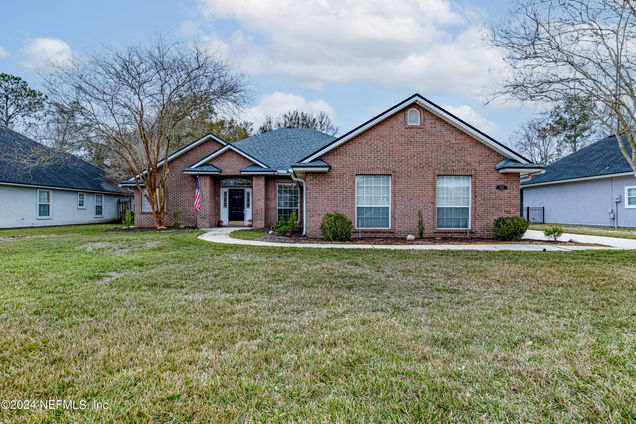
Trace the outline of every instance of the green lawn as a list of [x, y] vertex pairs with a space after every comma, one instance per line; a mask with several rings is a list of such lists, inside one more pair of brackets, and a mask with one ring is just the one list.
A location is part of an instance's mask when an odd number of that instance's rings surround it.
[[260, 237], [265, 233], [261, 231], [243, 230], [235, 230], [237, 231], [232, 231], [229, 235], [230, 237], [238, 239], [249, 240], [255, 240], [260, 238]]
[[[563, 231], [568, 233], [598, 236], [604, 236], [633, 239], [636, 239], [636, 229], [624, 228], [618, 228], [590, 226], [575, 226], [561, 225]], [[531, 224], [528, 229], [542, 231], [546, 228], [558, 224]]]
[[57, 399], [108, 402], [108, 410], [0, 411], [1, 423], [54, 422], [458, 422], [634, 422], [636, 391], [636, 251], [555, 252], [395, 251], [273, 248], [208, 244], [195, 238], [198, 232], [131, 233], [102, 233], [90, 227], [20, 231], [16, 233], [67, 234], [0, 242], [0, 399]]

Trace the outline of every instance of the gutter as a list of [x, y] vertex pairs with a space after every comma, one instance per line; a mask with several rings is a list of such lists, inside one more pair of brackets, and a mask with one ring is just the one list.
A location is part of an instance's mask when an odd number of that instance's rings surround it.
[[290, 168], [290, 176], [292, 180], [302, 185], [303, 191], [303, 226], [302, 237], [306, 236], [306, 212], [307, 208], [306, 201], [306, 184], [305, 180], [299, 178], [294, 175], [294, 170]]

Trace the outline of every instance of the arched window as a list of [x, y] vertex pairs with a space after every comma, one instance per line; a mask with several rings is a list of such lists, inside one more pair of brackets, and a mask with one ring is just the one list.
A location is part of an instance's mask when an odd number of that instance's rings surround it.
[[221, 180], [220, 185], [223, 186], [251, 186], [252, 184], [251, 180], [242, 178], [229, 178]]
[[408, 110], [407, 115], [407, 125], [420, 125], [420, 111], [416, 108], [412, 108]]

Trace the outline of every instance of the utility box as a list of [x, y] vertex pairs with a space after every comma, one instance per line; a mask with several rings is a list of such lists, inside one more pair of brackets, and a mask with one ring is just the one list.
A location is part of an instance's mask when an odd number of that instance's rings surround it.
[[616, 203], [620, 203], [621, 201], [621, 195], [615, 195], [614, 198], [614, 202]]

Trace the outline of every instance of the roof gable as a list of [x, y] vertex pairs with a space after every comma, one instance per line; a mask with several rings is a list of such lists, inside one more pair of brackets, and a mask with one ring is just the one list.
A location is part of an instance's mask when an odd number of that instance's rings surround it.
[[505, 157], [516, 161], [522, 164], [530, 163], [530, 161], [518, 153], [472, 126], [429, 100], [418, 94], [414, 95], [397, 104], [338, 138], [327, 145], [313, 152], [302, 159], [300, 163], [308, 163], [316, 160], [326, 153], [362, 133], [393, 115], [403, 110], [413, 104], [417, 104], [422, 108], [445, 121], [476, 139]]
[[0, 183], [36, 186], [54, 187], [86, 191], [121, 193], [120, 189], [109, 181], [107, 172], [100, 168], [71, 154], [56, 151], [5, 127], [0, 126]]

